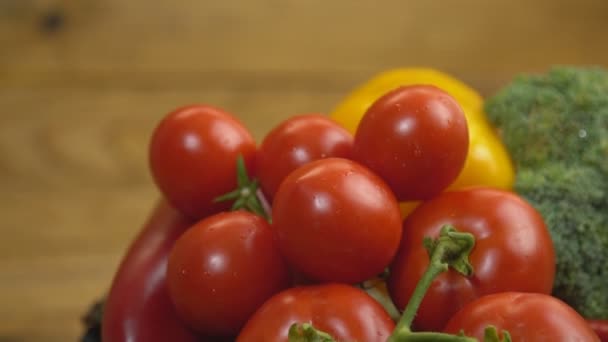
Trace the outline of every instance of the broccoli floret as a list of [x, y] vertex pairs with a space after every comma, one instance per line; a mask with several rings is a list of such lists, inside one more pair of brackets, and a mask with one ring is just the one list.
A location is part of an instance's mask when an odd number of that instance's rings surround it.
[[516, 78], [512, 83], [486, 102], [486, 109], [489, 119], [500, 129], [503, 139], [515, 162], [517, 167], [539, 166], [549, 160], [568, 161], [574, 163], [588, 163], [608, 172], [608, 71], [599, 67], [593, 68], [559, 67], [540, 75], [523, 75]]
[[586, 166], [573, 166], [557, 162], [546, 164], [543, 168], [535, 169], [526, 168], [519, 170], [514, 188], [541, 213], [552, 236], [557, 259], [556, 277], [553, 294], [565, 301], [586, 317], [595, 318], [608, 318], [608, 206], [606, 200], [607, 179], [594, 168]]
[[520, 76], [487, 102], [485, 107], [488, 117], [498, 130], [517, 168], [515, 190], [541, 212], [552, 236], [557, 258], [557, 272], [553, 294], [567, 302], [582, 314], [590, 318], [608, 318], [608, 71], [600, 68], [557, 67], [545, 74]]

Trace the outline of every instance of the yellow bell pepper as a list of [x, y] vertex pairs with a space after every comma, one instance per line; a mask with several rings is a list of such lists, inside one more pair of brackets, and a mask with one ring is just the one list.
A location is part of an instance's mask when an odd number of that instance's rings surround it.
[[485, 121], [485, 115], [481, 114], [483, 103], [483, 98], [474, 90], [462, 82], [448, 75], [436, 70], [428, 68], [405, 68], [389, 70], [379, 74], [357, 88], [340, 103], [331, 114], [332, 118], [342, 124], [345, 128], [354, 133], [359, 122], [364, 113], [374, 101], [383, 95], [396, 88], [403, 85], [426, 84], [434, 85], [447, 92], [457, 100], [461, 107], [466, 108], [465, 113], [467, 117], [476, 121]]
[[[375, 100], [392, 90], [400, 86], [419, 84], [429, 84], [437, 86], [453, 96], [461, 106], [465, 114], [469, 129], [469, 151], [463, 169], [457, 178], [447, 189], [455, 189], [479, 185], [511, 190], [514, 180], [514, 168], [507, 150], [486, 118], [483, 108], [483, 98], [475, 90], [451, 76], [436, 70], [428, 68], [404, 68], [386, 71], [376, 76], [356, 89], [341, 102], [329, 116], [354, 134], [357, 126], [366, 111]], [[405, 202], [400, 204], [404, 217], [415, 208], [418, 202]]]

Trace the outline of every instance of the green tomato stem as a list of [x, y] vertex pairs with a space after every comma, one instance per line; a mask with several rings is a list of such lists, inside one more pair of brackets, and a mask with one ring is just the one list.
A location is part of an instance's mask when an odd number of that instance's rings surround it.
[[458, 342], [471, 341], [477, 341], [468, 337], [430, 332], [412, 332], [411, 327], [412, 323], [422, 301], [431, 284], [438, 275], [446, 271], [451, 267], [463, 275], [470, 276], [473, 272], [473, 268], [467, 259], [475, 244], [475, 240], [472, 234], [464, 232], [458, 232], [453, 226], [447, 225], [441, 228], [440, 236], [434, 240], [426, 238], [424, 243], [430, 255], [430, 261], [428, 266], [418, 283], [393, 333], [387, 341], [392, 342], [415, 341], [441, 341], [445, 342], [450, 341]]
[[512, 341], [511, 337], [508, 331], [504, 330], [502, 332], [502, 338], [499, 338], [497, 330], [494, 326], [487, 326], [484, 331], [484, 342], [512, 342]]
[[[402, 330], [398, 336], [396, 336], [394, 341], [407, 342], [480, 342], [475, 338], [469, 337], [462, 335], [454, 335], [445, 333], [433, 332], [414, 332]], [[390, 337], [388, 341], [392, 341]]]
[[394, 322], [398, 322], [401, 316], [401, 314], [393, 302], [390, 297], [386, 292], [382, 290], [385, 286], [384, 280], [381, 276], [368, 280], [356, 285], [377, 301], [386, 311]]
[[447, 265], [441, 264], [435, 264], [428, 267], [415, 288], [414, 293], [407, 305], [396, 328], [398, 330], [404, 328], [410, 329], [411, 325], [425, 294], [433, 281], [437, 276], [448, 269]]
[[214, 202], [234, 201], [230, 210], [247, 210], [269, 221], [271, 220], [270, 205], [269, 205], [259, 187], [258, 181], [249, 177], [243, 157], [239, 155], [236, 160], [237, 178], [237, 189], [229, 192], [214, 199]]
[[336, 342], [336, 340], [330, 335], [313, 327], [311, 324], [307, 323], [297, 324], [299, 323], [295, 323], [290, 326], [288, 333], [288, 342]]

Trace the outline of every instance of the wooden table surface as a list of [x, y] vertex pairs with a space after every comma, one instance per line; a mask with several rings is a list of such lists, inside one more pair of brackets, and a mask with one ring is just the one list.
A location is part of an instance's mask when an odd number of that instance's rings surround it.
[[404, 66], [429, 66], [452, 73], [488, 96], [519, 72], [542, 71], [554, 64], [608, 64], [608, 2], [603, 0], [483, 1], [353, 1], [293, 0], [227, 1], [71, 0], [0, 0], [0, 342], [27, 341], [74, 341], [81, 332], [79, 318], [91, 301], [106, 292], [119, 260], [158, 196], [146, 168], [147, 139], [160, 117], [177, 106], [201, 101], [222, 107], [240, 116], [259, 140], [274, 125], [291, 114], [309, 112], [327, 112], [355, 85], [383, 69]]

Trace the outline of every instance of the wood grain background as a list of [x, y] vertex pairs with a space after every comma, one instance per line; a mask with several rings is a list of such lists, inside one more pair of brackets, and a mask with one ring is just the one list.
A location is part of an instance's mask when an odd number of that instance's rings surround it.
[[259, 140], [276, 123], [294, 113], [329, 111], [349, 90], [378, 71], [398, 66], [431, 66], [453, 74], [489, 95], [519, 72], [542, 71], [554, 64], [608, 64], [608, 0], [466, 1], [393, 0], [389, 1], [268, 0], [246, 1], [55, 0], [0, 0], [0, 341], [74, 341], [81, 332], [79, 318], [90, 302], [105, 292], [120, 258], [158, 196], [147, 171], [146, 156], [147, 140], [158, 119], [173, 108], [189, 103], [204, 102], [223, 107], [241, 117]]

